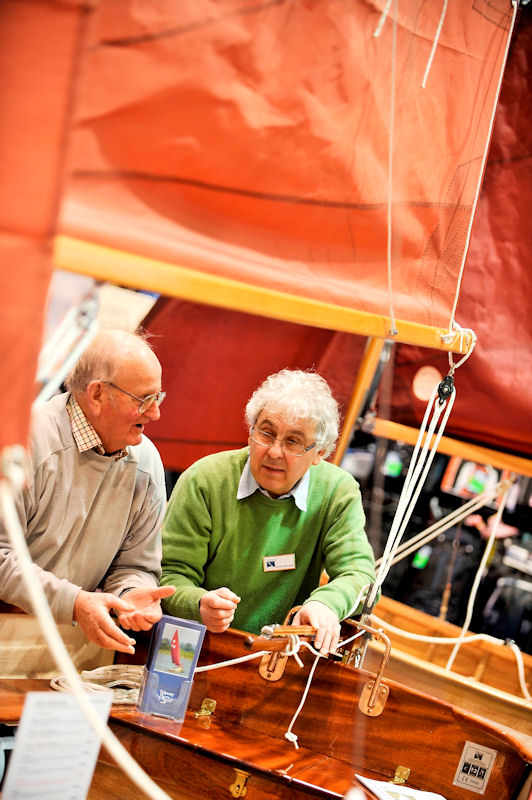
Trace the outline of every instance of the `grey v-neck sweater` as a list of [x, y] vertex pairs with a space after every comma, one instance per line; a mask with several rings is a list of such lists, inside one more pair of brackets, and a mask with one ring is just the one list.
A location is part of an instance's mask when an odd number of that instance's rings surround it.
[[[35, 410], [32, 421], [32, 453], [33, 473], [28, 486], [17, 499], [17, 508], [37, 577], [41, 581], [57, 623], [71, 622], [75, 599], [80, 588], [91, 592], [98, 588], [118, 595], [125, 589], [143, 585], [156, 586], [160, 575], [160, 529], [166, 501], [163, 464], [155, 447], [144, 435], [140, 445], [128, 447], [128, 455], [117, 461], [90, 450], [80, 454], [74, 440], [66, 407], [67, 393], [55, 397]], [[0, 598], [27, 611], [33, 610], [4, 527], [0, 521]]]

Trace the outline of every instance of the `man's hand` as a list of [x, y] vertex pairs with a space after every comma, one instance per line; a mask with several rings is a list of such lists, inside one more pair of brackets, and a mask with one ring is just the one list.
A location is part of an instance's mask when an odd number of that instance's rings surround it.
[[199, 608], [202, 621], [210, 632], [222, 632], [226, 630], [232, 622], [237, 605], [241, 601], [239, 597], [226, 587], [223, 587], [207, 592], [202, 596]]
[[320, 651], [321, 654], [325, 655], [329, 652], [334, 652], [338, 645], [340, 630], [340, 624], [337, 615], [324, 604], [318, 601], [309, 601], [302, 606], [300, 610], [296, 613], [292, 622], [293, 625], [310, 625], [317, 629], [314, 643], [315, 649]]
[[73, 618], [81, 628], [89, 640], [103, 647], [127, 653], [134, 653], [135, 640], [126, 635], [115, 623], [110, 615], [110, 610], [114, 608], [120, 613], [134, 612], [134, 606], [110, 593], [90, 592], [81, 589], [75, 600]]
[[130, 629], [137, 631], [150, 629], [152, 625], [159, 621], [162, 615], [160, 600], [173, 594], [176, 588], [172, 586], [166, 586], [162, 587], [139, 587], [129, 590], [122, 595], [126, 603], [133, 607], [132, 611], [119, 612], [118, 621], [123, 628]]

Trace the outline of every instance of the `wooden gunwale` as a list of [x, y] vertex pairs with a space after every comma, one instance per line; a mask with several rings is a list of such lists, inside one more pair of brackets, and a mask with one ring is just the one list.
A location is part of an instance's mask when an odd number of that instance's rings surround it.
[[[493, 641], [479, 639], [470, 644], [465, 643], [459, 649], [452, 666], [452, 671], [448, 671], [450, 678], [454, 674], [474, 679], [474, 681], [513, 696], [518, 700], [525, 701], [519, 680], [515, 655], [511, 649]], [[382, 595], [374, 610], [375, 616], [372, 623], [379, 628], [378, 618], [403, 631], [424, 636], [447, 638], [457, 638], [462, 629], [452, 623], [437, 618], [419, 610]], [[392, 641], [392, 653], [402, 652], [436, 667], [445, 668], [454, 646], [453, 644], [434, 644], [416, 640], [401, 635], [387, 628], [382, 628]], [[532, 655], [522, 653], [525, 677], [530, 692], [532, 688]]]
[[[368, 718], [359, 709], [360, 694], [372, 674], [326, 659], [318, 663], [307, 699], [292, 730], [299, 736], [299, 751], [283, 737], [303, 694], [313, 656], [301, 650], [304, 670], [289, 658], [283, 678], [274, 684], [264, 680], [258, 675], [258, 660], [196, 674], [189, 707], [184, 724], [142, 715], [130, 706], [113, 706], [111, 726], [136, 760], [177, 799], [225, 797], [238, 769], [248, 772], [248, 798], [342, 797], [352, 784], [355, 772], [388, 781], [399, 764], [410, 767], [410, 786], [441, 793], [447, 800], [471, 800], [471, 791], [451, 785], [466, 740], [497, 751], [494, 768], [483, 797], [487, 800], [525, 800], [520, 788], [528, 778], [532, 757], [532, 748], [523, 740], [453, 706], [386, 679], [390, 695], [381, 716]], [[223, 634], [206, 634], [200, 664], [216, 663], [245, 654], [246, 633], [231, 630]], [[46, 680], [0, 680], [1, 721], [17, 722], [25, 691], [48, 688]], [[108, 783], [116, 773], [107, 755], [102, 750], [89, 800], [109, 797]], [[206, 696], [218, 702], [209, 728], [194, 716]], [[112, 797], [128, 797], [121, 789]]]

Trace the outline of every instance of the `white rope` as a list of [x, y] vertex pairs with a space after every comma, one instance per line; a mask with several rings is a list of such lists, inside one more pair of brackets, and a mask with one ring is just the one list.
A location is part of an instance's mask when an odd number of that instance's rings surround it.
[[432, 64], [435, 53], [439, 40], [441, 32], [447, 9], [448, 0], [444, 0], [444, 2], [439, 22], [432, 47], [431, 51], [422, 82], [422, 88], [425, 88], [428, 77]]
[[[456, 509], [423, 531], [417, 534], [396, 548], [396, 555], [389, 565], [392, 566], [425, 544], [431, 541], [443, 532], [464, 519], [475, 511], [483, 507], [485, 504], [498, 495], [506, 488], [508, 481], [500, 481], [489, 490], [468, 501], [462, 506]], [[380, 558], [375, 561], [377, 568], [380, 564], [382, 559]]]
[[532, 696], [528, 690], [526, 682], [526, 679], [522, 654], [518, 646], [513, 642], [508, 642], [507, 644], [513, 652], [516, 659], [519, 681], [522, 692], [526, 699], [530, 702], [532, 702]]
[[306, 699], [315, 670], [321, 654], [317, 653], [309, 674], [303, 695], [302, 696], [300, 703], [294, 714], [286, 732], [284, 733], [285, 738], [293, 744], [296, 750], [299, 749], [298, 736], [292, 732], [292, 728], [296, 721], [299, 714], [302, 709]]
[[269, 651], [264, 650], [251, 654], [226, 661], [199, 667], [196, 667], [194, 674], [216, 669], [222, 668], [254, 659], [266, 655]]
[[[299, 749], [298, 736], [293, 733], [292, 729], [303, 707], [307, 697], [314, 674], [317, 665], [320, 657], [325, 657], [308, 643], [303, 641], [298, 641], [298, 648], [303, 645], [315, 655], [315, 659], [311, 668], [303, 694], [300, 702], [285, 733], [285, 738], [293, 744], [296, 750]], [[360, 636], [364, 635], [364, 631], [360, 631], [351, 637], [341, 642], [341, 645], [344, 646]]]
[[459, 336], [459, 346], [460, 352], [463, 348], [463, 343], [466, 334], [469, 334], [470, 339], [469, 348], [458, 363], [454, 365], [453, 354], [449, 349], [448, 354], [448, 360], [450, 369], [448, 374], [453, 375], [455, 370], [462, 366], [471, 355], [477, 342], [477, 337], [474, 331], [469, 328], [462, 328], [454, 319], [452, 322], [452, 330], [441, 336], [442, 340], [443, 341], [448, 344], [452, 343], [458, 334]]
[[476, 213], [480, 192], [485, 170], [485, 166], [489, 149], [496, 111], [497, 107], [510, 44], [511, 39], [513, 32], [518, 6], [517, 0], [512, 0], [513, 12], [510, 24], [496, 92], [495, 93], [488, 134], [486, 138], [486, 143], [482, 159], [482, 165], [479, 172], [479, 176], [466, 236], [466, 242], [463, 250], [463, 254], [456, 289], [455, 296], [450, 318], [449, 329], [451, 332], [455, 323], [455, 316], [466, 258], [468, 252], [474, 218]]
[[0, 479], [0, 506], [3, 520], [12, 546], [18, 558], [18, 565], [31, 600], [34, 612], [39, 621], [44, 636], [59, 669], [64, 673], [83, 712], [100, 739], [116, 762], [139, 788], [152, 800], [170, 800], [169, 796], [157, 786], [125, 749], [100, 717], [84, 690], [83, 685], [59, 633], [49, 607], [45, 593], [39, 581], [35, 579], [32, 561], [29, 554], [14, 502], [13, 489], [20, 488], [20, 465], [14, 464], [10, 466], [5, 455], [3, 461], [4, 475], [12, 481]]
[[390, 8], [392, 4], [393, 0], [388, 0], [379, 20], [379, 22], [373, 34], [374, 37], [379, 38], [382, 28], [387, 18]]
[[360, 590], [354, 604], [353, 605], [349, 612], [345, 615], [344, 619], [351, 617], [356, 611], [361, 603], [365, 602], [367, 597], [367, 593], [371, 585], [370, 582], [364, 586]]
[[[391, 566], [392, 561], [421, 490], [427, 474], [434, 457], [455, 399], [455, 392], [454, 385], [449, 396], [442, 402], [436, 402], [436, 397], [438, 393], [438, 385], [433, 391], [425, 413], [395, 514], [375, 581], [370, 592], [369, 601], [370, 608], [375, 602], [378, 590], [382, 584]], [[442, 412], [444, 412], [440, 425], [435, 435], [435, 429]], [[432, 413], [432, 418], [427, 432], [427, 422]], [[434, 436], [434, 441], [431, 447], [429, 446]]]
[[469, 627], [471, 621], [475, 599], [482, 576], [495, 539], [496, 532], [505, 506], [508, 494], [508, 488], [503, 493], [502, 499], [496, 513], [494, 523], [489, 535], [481, 562], [477, 570], [470, 595], [466, 612], [466, 616], [460, 636], [460, 642], [456, 643], [445, 668], [450, 670], [460, 646], [462, 640]]
[[[90, 693], [111, 692], [113, 705], [136, 705], [142, 681], [144, 669], [144, 665], [121, 665], [112, 665], [81, 671], [81, 681], [85, 690]], [[56, 691], [72, 693], [72, 688], [67, 678], [62, 675], [50, 679], [50, 687]]]
[[390, 123], [388, 149], [388, 169], [387, 214], [387, 267], [390, 313], [390, 335], [395, 336], [398, 332], [396, 326], [393, 304], [392, 263], [392, 221], [393, 199], [393, 152], [394, 138], [395, 104], [396, 61], [397, 39], [397, 0], [394, 1], [394, 14], [392, 38], [391, 68], [390, 115]]
[[[461, 637], [428, 636], [407, 631], [396, 627], [381, 618], [372, 612], [371, 617], [380, 625], [391, 632], [402, 637], [425, 643], [450, 645], [462, 640]], [[468, 634], [463, 643], [470, 643], [478, 640], [482, 640], [497, 644], [503, 644], [505, 643], [487, 634]]]
[[437, 645], [448, 645], [460, 643], [460, 645], [469, 644], [479, 641], [484, 641], [501, 646], [510, 647], [516, 659], [519, 683], [522, 694], [528, 701], [532, 700], [527, 687], [522, 654], [515, 643], [505, 641], [484, 633], [478, 634], [473, 634], [469, 633], [464, 637], [460, 636], [456, 637], [428, 636], [407, 631], [396, 627], [381, 618], [372, 612], [371, 616], [377, 623], [385, 629], [403, 638], [410, 639], [414, 641]]

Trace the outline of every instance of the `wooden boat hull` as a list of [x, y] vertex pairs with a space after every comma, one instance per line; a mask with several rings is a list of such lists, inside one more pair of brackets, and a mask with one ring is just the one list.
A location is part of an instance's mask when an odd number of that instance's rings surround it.
[[[516, 658], [511, 649], [489, 641], [479, 640], [460, 648], [450, 671], [445, 668], [454, 645], [433, 645], [406, 638], [384, 628], [392, 643], [392, 649], [385, 673], [387, 677], [451, 703], [471, 712], [523, 733], [532, 737], [532, 703], [524, 698], [519, 682]], [[382, 595], [375, 609], [374, 625], [379, 628], [379, 619], [405, 631], [426, 636], [457, 637], [460, 633], [460, 628]], [[363, 666], [371, 672], [377, 668], [382, 652], [382, 645], [372, 641], [366, 654]], [[529, 691], [532, 687], [532, 656], [522, 653], [524, 669]]]
[[[173, 798], [226, 798], [244, 782], [248, 798], [343, 797], [353, 784], [355, 773], [387, 781], [392, 779], [398, 765], [411, 769], [407, 785], [440, 793], [448, 800], [471, 800], [471, 790], [453, 784], [465, 742], [496, 751], [493, 768], [483, 796], [487, 800], [528, 800], [532, 749], [522, 740], [449, 704], [388, 680], [389, 695], [380, 716], [368, 716], [360, 710], [360, 699], [373, 675], [327, 659], [319, 661], [305, 702], [292, 730], [299, 738], [297, 751], [284, 735], [302, 698], [314, 656], [302, 650], [303, 669], [289, 657], [283, 677], [274, 683], [259, 676], [258, 659], [196, 674], [189, 707], [183, 724], [158, 717], [143, 715], [130, 706], [113, 706], [111, 726], [134, 757]], [[135, 796], [133, 791], [106, 753], [102, 751], [89, 796], [90, 800]], [[222, 662], [245, 654], [246, 633], [230, 631], [222, 634], [205, 636], [200, 665]], [[34, 681], [1, 681], [0, 698], [4, 722], [9, 714], [16, 718], [17, 710], [13, 692], [18, 691], [18, 714], [25, 688], [46, 687], [46, 683]], [[205, 697], [217, 701], [213, 716], [196, 716]]]
[[[113, 725], [132, 753], [142, 761], [151, 774], [163, 777], [169, 772], [159, 765], [150, 767], [150, 758], [161, 759], [164, 752], [170, 765], [178, 757], [182, 767], [174, 778], [183, 797], [224, 797], [237, 778], [237, 770], [247, 773], [248, 797], [291, 797], [305, 796], [342, 797], [353, 784], [355, 772], [386, 781], [392, 779], [398, 766], [410, 768], [409, 786], [441, 793], [448, 800], [471, 800], [471, 790], [452, 785], [466, 741], [497, 751], [495, 764], [483, 796], [488, 800], [507, 800], [528, 797], [532, 748], [530, 743], [504, 732], [494, 725], [446, 703], [386, 679], [389, 694], [381, 715], [368, 716], [360, 710], [361, 698], [374, 675], [328, 659], [319, 661], [305, 702], [292, 730], [298, 737], [299, 750], [284, 737], [303, 695], [314, 656], [302, 649], [303, 669], [289, 658], [282, 679], [271, 683], [260, 676], [258, 659], [196, 674], [187, 717], [182, 725], [154, 717], [145, 718], [129, 707], [116, 708], [112, 713]], [[245, 654], [245, 633], [230, 631], [220, 635], [206, 635], [199, 665], [223, 662]], [[195, 718], [205, 697], [217, 702], [212, 718]]]

